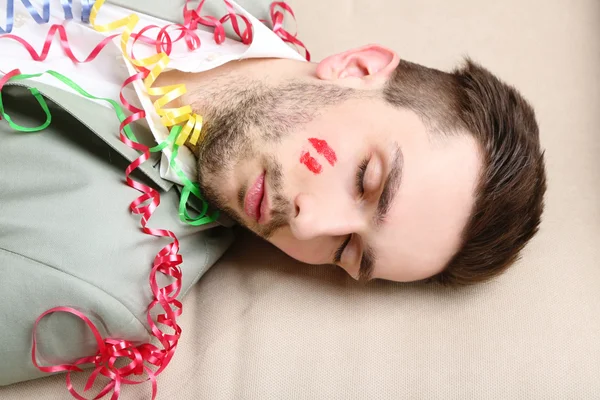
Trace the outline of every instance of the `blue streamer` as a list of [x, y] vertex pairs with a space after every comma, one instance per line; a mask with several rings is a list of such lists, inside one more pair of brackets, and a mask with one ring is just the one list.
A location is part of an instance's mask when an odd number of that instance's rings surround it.
[[[44, 0], [43, 9], [41, 15], [37, 12], [29, 0], [21, 0], [22, 3], [27, 9], [32, 18], [39, 24], [45, 24], [49, 22], [50, 16], [50, 0]], [[6, 34], [12, 32], [14, 25], [14, 4], [15, 0], [8, 0], [6, 17], [7, 23], [6, 29], [0, 28], [0, 34]], [[80, 0], [82, 5], [82, 10], [81, 21], [85, 23], [89, 23], [89, 17], [93, 6], [96, 0]], [[72, 0], [61, 0], [61, 4], [64, 12], [65, 20], [69, 20], [73, 18], [72, 9]]]
[[71, 6], [72, 6], [72, 0], [61, 0], [61, 4], [63, 8], [66, 21], [67, 20], [69, 20], [73, 18]]
[[0, 34], [6, 33], [10, 33], [12, 31], [14, 19], [14, 2], [9, 0], [7, 6], [7, 26], [6, 30], [3, 30], [0, 26]]

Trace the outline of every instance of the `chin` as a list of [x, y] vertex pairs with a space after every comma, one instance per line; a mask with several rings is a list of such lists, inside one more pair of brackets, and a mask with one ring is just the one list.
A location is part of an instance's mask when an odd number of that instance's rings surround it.
[[[237, 198], [237, 194], [232, 183], [232, 179], [224, 179], [220, 177], [214, 177], [204, 180], [201, 174], [198, 181], [201, 193], [210, 204], [218, 208], [229, 212], [229, 210], [235, 210]], [[237, 213], [233, 213], [231, 216], [239, 222], [237, 217]]]

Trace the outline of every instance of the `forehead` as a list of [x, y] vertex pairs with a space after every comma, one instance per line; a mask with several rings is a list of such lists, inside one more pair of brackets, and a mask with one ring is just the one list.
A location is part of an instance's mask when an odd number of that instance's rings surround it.
[[471, 213], [481, 165], [477, 144], [472, 136], [467, 134], [459, 134], [431, 140], [428, 133], [424, 135], [407, 135], [412, 137], [399, 138], [404, 157], [402, 184], [390, 209], [386, 221], [378, 232], [374, 233], [373, 246], [376, 250], [377, 260], [375, 269], [376, 277], [404, 281], [422, 279], [439, 273], [460, 247], [462, 233]]

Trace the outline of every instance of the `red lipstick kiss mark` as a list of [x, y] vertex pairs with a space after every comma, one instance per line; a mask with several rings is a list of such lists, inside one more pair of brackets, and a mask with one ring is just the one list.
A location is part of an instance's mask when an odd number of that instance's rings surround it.
[[309, 152], [303, 151], [300, 158], [300, 162], [306, 166], [310, 171], [316, 174], [317, 174], [321, 173], [322, 169], [321, 165], [316, 159], [311, 156]]
[[334, 166], [337, 161], [336, 155], [333, 149], [329, 146], [325, 140], [321, 140], [316, 138], [308, 138], [309, 141], [318, 153], [324, 156], [331, 166]]

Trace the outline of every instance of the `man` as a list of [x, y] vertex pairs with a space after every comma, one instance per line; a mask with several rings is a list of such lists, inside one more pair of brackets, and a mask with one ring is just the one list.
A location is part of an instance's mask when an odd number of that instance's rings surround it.
[[[534, 112], [520, 94], [472, 61], [450, 74], [401, 60], [396, 52], [378, 45], [369, 45], [329, 57], [318, 64], [301, 62], [298, 58], [248, 58], [186, 73], [179, 66], [192, 63], [191, 56], [178, 57], [173, 71], [162, 73], [154, 86], [184, 83], [189, 92], [168, 106], [191, 104], [195, 112], [204, 116], [203, 142], [193, 148], [198, 162], [198, 179], [205, 196], [219, 208], [296, 259], [313, 264], [335, 263], [362, 282], [374, 277], [404, 282], [430, 278], [445, 283], [466, 284], [484, 280], [503, 271], [537, 230], [543, 207], [545, 180], [543, 161]], [[147, 95], [139, 82], [136, 89], [141, 98]], [[161, 128], [150, 123], [153, 132]]]
[[232, 63], [201, 74], [164, 73], [160, 85], [184, 81], [190, 92], [179, 100], [205, 116], [205, 140], [195, 149], [201, 186], [208, 199], [228, 214], [296, 259], [313, 264], [335, 263], [359, 280], [379, 278], [397, 281], [434, 280], [448, 284], [468, 284], [488, 279], [506, 269], [537, 230], [543, 207], [545, 172], [533, 108], [516, 91], [470, 60], [450, 74], [401, 60], [396, 52], [378, 45], [369, 45], [328, 57], [317, 65], [275, 58]]
[[[190, 179], [197, 180], [210, 202], [293, 257], [308, 263], [339, 265], [356, 279], [380, 278], [399, 281], [432, 280], [447, 284], [469, 284], [490, 278], [507, 268], [537, 229], [542, 211], [545, 180], [543, 161], [534, 114], [521, 95], [472, 61], [450, 74], [412, 64], [383, 46], [371, 45], [326, 58], [318, 64], [308, 63], [247, 12], [253, 25], [254, 41], [249, 47], [230, 40], [217, 47], [208, 32], [199, 32], [203, 44], [195, 53], [175, 46], [168, 71], [159, 75], [155, 87], [185, 82], [188, 92], [168, 105], [189, 104], [204, 118], [203, 140], [190, 151], [183, 147], [174, 161]], [[0, 386], [42, 375], [30, 362], [30, 332], [35, 319], [50, 307], [70, 305], [86, 311], [105, 336], [138, 341], [147, 340], [146, 308], [152, 299], [148, 286], [149, 265], [165, 241], [143, 235], [126, 207], [135, 195], [122, 181], [124, 168], [138, 156], [117, 140], [119, 122], [105, 101], [90, 101], [67, 89], [63, 83], [46, 75], [24, 83], [37, 88], [49, 101], [52, 125], [35, 135], [15, 133], [2, 121], [0, 222], [0, 291], [5, 297], [0, 323], [0, 360]], [[149, 225], [172, 230], [178, 236], [184, 261], [181, 293], [185, 293], [223, 253], [232, 240], [228, 231], [211, 226], [191, 227], [178, 222], [175, 183], [180, 183], [170, 167], [168, 146], [162, 159], [143, 164], [137, 177], [161, 191], [161, 204]], [[119, 100], [119, 87], [134, 72], [116, 45], [106, 47], [93, 62], [76, 65], [54, 47], [44, 63], [35, 62], [18, 43], [2, 40], [0, 68], [4, 73], [18, 67], [26, 74], [54, 69], [75, 81], [95, 96]], [[37, 337], [44, 355], [62, 360], [95, 353], [95, 341], [74, 321], [54, 313]], [[145, 108], [147, 127], [135, 123], [136, 135], [149, 146], [164, 140], [169, 131], [161, 125], [143, 84], [138, 80], [124, 96]], [[2, 90], [5, 111], [24, 126], [38, 126], [38, 106], [30, 94], [11, 84]], [[75, 55], [87, 54], [104, 36], [74, 19], [66, 27]], [[14, 31], [40, 49], [49, 27], [17, 13]], [[165, 2], [142, 2], [135, 7], [152, 15], [174, 20], [181, 14], [181, 8], [165, 9]], [[125, 17], [132, 11], [106, 3], [99, 13], [103, 23]], [[55, 0], [50, 23], [63, 23], [61, 3]], [[140, 14], [140, 25], [167, 25], [167, 21]], [[135, 56], [142, 57], [153, 49], [141, 46]], [[112, 2], [130, 6], [130, 0]]]

